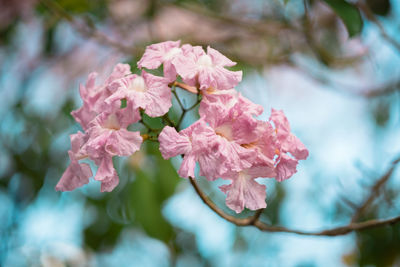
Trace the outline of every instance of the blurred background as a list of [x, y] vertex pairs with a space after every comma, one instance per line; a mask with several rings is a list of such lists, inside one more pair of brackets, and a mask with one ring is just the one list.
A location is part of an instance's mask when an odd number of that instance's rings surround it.
[[[267, 207], [261, 216], [261, 221], [302, 230], [316, 231], [347, 224], [365, 200], [372, 194], [372, 201], [358, 219], [386, 218], [400, 214], [400, 175], [396, 170], [390, 172], [384, 183], [374, 187], [387, 172], [400, 152], [400, 2], [393, 0], [263, 0], [0, 0], [0, 266], [311, 266], [400, 266], [400, 224], [382, 227], [337, 237], [312, 237], [283, 233], [263, 233], [253, 227], [237, 227], [219, 217], [204, 205], [186, 180], [178, 177], [175, 171], [180, 160], [163, 161], [155, 143], [145, 143], [141, 151], [129, 158], [117, 159], [115, 163], [121, 182], [113, 192], [100, 194], [100, 184], [94, 181], [74, 192], [57, 193], [54, 188], [68, 163], [69, 135], [80, 129], [69, 113], [81, 105], [77, 88], [93, 70], [105, 77], [117, 62], [125, 62], [134, 67], [148, 44], [168, 40], [177, 40], [194, 45], [212, 46], [239, 64], [233, 68], [244, 72], [243, 80], [237, 88], [244, 95], [265, 108], [262, 119], [267, 119], [271, 108], [283, 109], [291, 123], [292, 130], [310, 150], [310, 159], [300, 163], [297, 174], [283, 183], [265, 179], [260, 181], [267, 185]], [[217, 188], [218, 182], [210, 183], [199, 176], [199, 185], [225, 212], [233, 214], [224, 204], [224, 196]], [[193, 114], [184, 118], [186, 127], [195, 118]], [[247, 209], [239, 217], [252, 215]], [[193, 100], [181, 93], [187, 103]]]

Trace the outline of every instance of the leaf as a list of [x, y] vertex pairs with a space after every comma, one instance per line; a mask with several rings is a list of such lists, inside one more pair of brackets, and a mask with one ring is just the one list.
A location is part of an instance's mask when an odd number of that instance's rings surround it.
[[352, 4], [349, 3], [344, 0], [324, 0], [336, 13], [341, 19], [345, 25], [348, 31], [349, 35], [349, 37], [352, 37], [358, 34], [362, 31], [363, 23], [363, 21], [360, 12], [357, 7]]
[[141, 226], [144, 231], [150, 236], [168, 243], [174, 239], [175, 234], [173, 228], [167, 220], [163, 217], [162, 208], [165, 201], [174, 194], [176, 186], [181, 179], [178, 176], [176, 171], [169, 160], [167, 161], [162, 158], [157, 145], [153, 143], [147, 143], [146, 146], [147, 157], [153, 161], [155, 168], [145, 168], [135, 170], [135, 180], [131, 183], [129, 191], [129, 202], [131, 206], [135, 223]]

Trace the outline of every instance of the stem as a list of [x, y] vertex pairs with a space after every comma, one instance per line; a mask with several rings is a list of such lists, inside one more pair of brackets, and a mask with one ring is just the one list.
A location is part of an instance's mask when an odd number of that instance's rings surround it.
[[[174, 95], [179, 105], [183, 112], [185, 110], [184, 106], [179, 97], [178, 96], [178, 95], [175, 90], [172, 90], [172, 92]], [[174, 87], [175, 89], [175, 86]]]
[[197, 94], [199, 93], [199, 91], [196, 87], [185, 84], [180, 82], [175, 81], [169, 84], [170, 87], [175, 86], [180, 87], [180, 88], [192, 93]]
[[167, 112], [166, 114], [162, 116], [162, 119], [167, 122], [168, 125], [172, 127], [176, 128], [175, 124], [169, 117]]
[[395, 168], [400, 161], [400, 157], [392, 161], [391, 166], [385, 173], [385, 174], [380, 177], [370, 189], [370, 191], [369, 195], [364, 201], [355, 211], [353, 217], [352, 215], [351, 223], [356, 222], [359, 218], [365, 211], [370, 204], [379, 196], [380, 192], [380, 190], [386, 183], [389, 180], [393, 173]]
[[363, 222], [357, 223], [351, 223], [347, 225], [325, 230], [313, 232], [309, 232], [305, 231], [290, 229], [285, 227], [279, 226], [272, 226], [267, 224], [260, 221], [259, 218], [263, 210], [258, 210], [254, 215], [247, 218], [237, 218], [226, 213], [222, 209], [218, 208], [216, 204], [206, 196], [204, 192], [199, 188], [194, 178], [189, 177], [190, 182], [195, 191], [206, 205], [211, 209], [218, 215], [224, 219], [238, 226], [248, 226], [252, 225], [262, 231], [269, 232], [293, 233], [295, 234], [313, 236], [336, 236], [345, 235], [351, 232], [364, 230], [374, 228], [385, 225], [391, 225], [400, 222], [400, 216], [382, 220], [374, 219]]

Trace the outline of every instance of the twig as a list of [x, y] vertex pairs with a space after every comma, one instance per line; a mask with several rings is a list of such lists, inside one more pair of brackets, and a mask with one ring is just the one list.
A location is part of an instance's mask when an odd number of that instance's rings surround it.
[[377, 227], [385, 225], [389, 225], [394, 224], [400, 221], [400, 216], [394, 217], [389, 219], [379, 220], [369, 220], [364, 222], [356, 223], [351, 223], [345, 226], [343, 226], [325, 230], [313, 232], [309, 232], [298, 230], [290, 229], [285, 227], [279, 226], [272, 226], [264, 223], [259, 220], [262, 210], [257, 211], [253, 216], [246, 218], [237, 218], [226, 213], [217, 206], [213, 201], [208, 198], [205, 194], [199, 187], [196, 182], [194, 178], [190, 177], [189, 178], [190, 183], [203, 202], [217, 214], [224, 219], [238, 226], [249, 226], [253, 225], [262, 231], [269, 232], [293, 233], [295, 234], [313, 236], [338, 236], [347, 234], [354, 231], [358, 231]]
[[106, 45], [113, 47], [124, 53], [131, 54], [139, 54], [142, 50], [132, 46], [126, 46], [122, 44], [118, 41], [114, 41], [104, 34], [96, 29], [94, 25], [86, 23], [85, 24], [79, 23], [76, 19], [63, 9], [57, 2], [49, 0], [39, 0], [49, 11], [70, 23], [71, 26], [82, 35], [89, 38], [94, 38], [99, 42]]
[[162, 119], [167, 122], [168, 125], [171, 126], [175, 127], [175, 124], [169, 117], [167, 112], [166, 114], [162, 116]]
[[177, 94], [175, 90], [172, 90], [172, 92], [176, 99], [182, 111], [185, 111], [185, 108], [183, 104]]
[[196, 87], [187, 85], [187, 84], [175, 81], [175, 82], [170, 83], [169, 86], [169, 87], [176, 86], [187, 91], [192, 93], [197, 94], [199, 93], [199, 91]]
[[357, 1], [356, 5], [357, 5], [360, 10], [365, 14], [366, 18], [374, 23], [378, 28], [383, 38], [391, 44], [399, 51], [400, 51], [400, 43], [389, 35], [388, 34], [381, 23], [380, 22], [376, 17], [367, 4], [362, 1]]
[[352, 217], [351, 221], [352, 223], [357, 221], [371, 203], [379, 196], [380, 190], [386, 183], [392, 175], [393, 172], [398, 162], [400, 161], [400, 157], [396, 159], [391, 163], [391, 167], [387, 170], [385, 174], [380, 177], [371, 188], [370, 191], [369, 195], [364, 201], [356, 210]]

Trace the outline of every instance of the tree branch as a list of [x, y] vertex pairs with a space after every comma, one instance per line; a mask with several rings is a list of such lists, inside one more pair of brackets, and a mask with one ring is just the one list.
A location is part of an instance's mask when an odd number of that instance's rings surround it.
[[98, 42], [108, 46], [113, 47], [124, 53], [131, 54], [135, 55], [141, 53], [143, 50], [132, 46], [126, 46], [117, 41], [111, 39], [106, 35], [96, 29], [92, 23], [79, 23], [76, 19], [63, 9], [57, 2], [49, 0], [40, 0], [41, 3], [50, 11], [55, 15], [62, 19], [66, 20], [71, 26], [83, 36], [89, 38], [93, 38], [98, 41]]
[[226, 213], [217, 206], [212, 200], [208, 198], [205, 194], [199, 187], [196, 182], [194, 178], [190, 177], [189, 178], [190, 183], [195, 191], [205, 204], [210, 208], [217, 214], [224, 219], [238, 226], [250, 226], [252, 225], [262, 231], [269, 232], [293, 233], [295, 234], [313, 236], [338, 236], [347, 234], [354, 231], [359, 231], [377, 227], [385, 225], [389, 225], [394, 224], [400, 222], [400, 216], [395, 217], [388, 219], [380, 220], [376, 219], [358, 223], [351, 223], [347, 225], [325, 230], [312, 232], [297, 230], [292, 229], [280, 226], [272, 226], [267, 224], [260, 221], [259, 218], [263, 210], [258, 210], [253, 216], [246, 218], [237, 218], [233, 216]]
[[399, 51], [400, 51], [400, 43], [389, 35], [388, 34], [383, 26], [380, 22], [376, 17], [367, 4], [363, 1], [357, 1], [356, 5], [357, 5], [360, 10], [365, 14], [366, 18], [374, 23], [378, 28], [383, 38], [391, 44], [395, 48]]
[[380, 177], [370, 189], [370, 191], [369, 195], [364, 201], [356, 210], [351, 220], [352, 223], [357, 221], [371, 203], [379, 196], [380, 190], [386, 183], [392, 175], [393, 172], [395, 168], [400, 161], [400, 157], [392, 161], [391, 166], [385, 173], [385, 174]]

